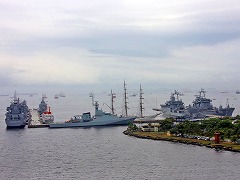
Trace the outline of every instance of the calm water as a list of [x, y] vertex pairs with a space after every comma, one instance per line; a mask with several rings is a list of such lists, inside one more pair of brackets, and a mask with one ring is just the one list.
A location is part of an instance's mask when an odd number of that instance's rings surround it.
[[[177, 179], [207, 179], [212, 180], [239, 179], [240, 175], [239, 165], [240, 159], [240, 153], [217, 151], [203, 147], [166, 142], [140, 139], [125, 136], [122, 132], [127, 128], [123, 126], [117, 127], [85, 128], [55, 129], [42, 128], [44, 129], [31, 129], [7, 130], [4, 121], [5, 108], [9, 105], [10, 97], [0, 97], [0, 116], [2, 120], [0, 123], [0, 176], [2, 180], [9, 179], [105, 179]], [[92, 110], [90, 99], [85, 96], [66, 94], [67, 97], [56, 100], [52, 96], [48, 98], [49, 104], [51, 105], [57, 121], [63, 121], [75, 114], [79, 114], [85, 111]], [[152, 94], [145, 95], [145, 112], [150, 114], [155, 112], [150, 111], [150, 106], [155, 106], [154, 103], [162, 103], [168, 99], [169, 94], [163, 93], [160, 97]], [[31, 98], [22, 96], [21, 98], [27, 99], [29, 107], [35, 107], [40, 103], [40, 96], [35, 96]], [[100, 94], [95, 97], [101, 97], [100, 101], [100, 105], [107, 109], [103, 102], [108, 102], [109, 96], [101, 96]], [[239, 104], [239, 98], [232, 93], [229, 97], [230, 102]], [[135, 108], [132, 108], [132, 113], [137, 113], [137, 105], [129, 103]], [[116, 107], [121, 107], [121, 102], [116, 100]], [[137, 98], [128, 98], [134, 102], [138, 102]], [[181, 99], [193, 99], [185, 95]], [[239, 107], [235, 113], [239, 115]], [[215, 96], [217, 102], [220, 97]], [[222, 97], [222, 101], [226, 97]]]

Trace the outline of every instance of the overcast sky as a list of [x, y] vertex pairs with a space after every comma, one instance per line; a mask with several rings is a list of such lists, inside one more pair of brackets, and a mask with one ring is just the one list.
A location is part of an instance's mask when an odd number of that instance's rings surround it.
[[124, 79], [129, 84], [142, 84], [149, 87], [170, 88], [178, 87], [187, 88], [211, 87], [240, 89], [240, 0], [202, 0], [198, 1], [188, 0], [88, 0], [26, 0], [22, 1], [16, 0], [0, 0], [0, 83], [2, 87], [39, 86], [73, 86], [106, 87], [106, 91], [117, 84], [122, 85]]

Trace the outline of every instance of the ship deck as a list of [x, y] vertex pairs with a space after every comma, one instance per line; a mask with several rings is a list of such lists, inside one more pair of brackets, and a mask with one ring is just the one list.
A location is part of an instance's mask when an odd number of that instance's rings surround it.
[[41, 120], [40, 119], [38, 112], [36, 109], [31, 109], [30, 112], [32, 116], [32, 120], [28, 122], [28, 128], [38, 128], [49, 127], [49, 125], [47, 124], [43, 124]]

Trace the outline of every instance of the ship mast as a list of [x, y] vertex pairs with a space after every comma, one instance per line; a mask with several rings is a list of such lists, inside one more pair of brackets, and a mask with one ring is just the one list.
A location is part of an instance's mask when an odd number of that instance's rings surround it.
[[114, 98], [116, 98], [115, 92], [114, 94], [111, 89], [111, 110], [113, 115], [114, 113], [114, 109], [115, 111], [114, 106]]
[[95, 116], [98, 116], [99, 114], [99, 109], [98, 111], [99, 105], [98, 101], [94, 101], [94, 95], [95, 97], [94, 93], [91, 92], [89, 95], [90, 98], [91, 96], [92, 100], [92, 104], [95, 108]]
[[20, 100], [17, 98], [17, 92], [15, 90], [14, 95], [14, 103], [16, 103]]
[[128, 112], [127, 111], [128, 108], [127, 103], [128, 105], [127, 98], [127, 94], [126, 89], [127, 91], [126, 86], [126, 84], [124, 80], [124, 103], [125, 115], [128, 116]]
[[142, 90], [141, 85], [140, 86], [140, 97], [139, 95], [140, 101], [140, 117], [143, 117], [143, 108], [144, 110], [143, 106], [144, 102], [143, 104], [143, 99], [144, 99], [142, 95], [144, 94]]

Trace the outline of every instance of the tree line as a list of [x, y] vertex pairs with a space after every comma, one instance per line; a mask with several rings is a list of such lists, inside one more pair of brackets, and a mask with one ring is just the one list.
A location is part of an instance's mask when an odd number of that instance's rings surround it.
[[[213, 137], [215, 132], [219, 132], [222, 140], [227, 139], [228, 139], [234, 142], [238, 139], [240, 138], [240, 117], [239, 115], [235, 117], [213, 118], [211, 118], [203, 120], [199, 122], [188, 121], [188, 120], [181, 122], [175, 122], [175, 119], [171, 118], [167, 118], [160, 122], [159, 132], [165, 132], [170, 131], [171, 134], [179, 135], [183, 137], [186, 135], [202, 136], [209, 137]], [[129, 124], [129, 129], [130, 129], [137, 132], [138, 128], [135, 124]]]

